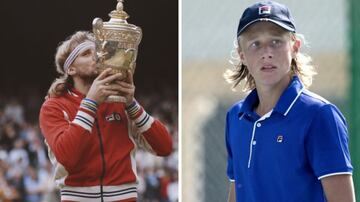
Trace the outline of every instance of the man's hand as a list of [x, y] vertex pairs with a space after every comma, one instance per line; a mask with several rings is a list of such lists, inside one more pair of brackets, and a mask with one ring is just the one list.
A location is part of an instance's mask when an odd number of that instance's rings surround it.
[[134, 101], [135, 87], [133, 81], [133, 75], [131, 71], [129, 69], [127, 72], [127, 76], [125, 80], [116, 80], [115, 83], [117, 85], [117, 89], [116, 90], [126, 99], [125, 103], [127, 107], [128, 106]]
[[93, 82], [87, 94], [86, 98], [90, 99], [94, 101], [99, 105], [110, 95], [118, 95], [119, 93], [119, 85], [117, 85], [115, 81], [121, 79], [123, 74], [119, 73], [111, 75], [110, 74], [112, 70], [109, 68], [105, 70], [93, 81]]

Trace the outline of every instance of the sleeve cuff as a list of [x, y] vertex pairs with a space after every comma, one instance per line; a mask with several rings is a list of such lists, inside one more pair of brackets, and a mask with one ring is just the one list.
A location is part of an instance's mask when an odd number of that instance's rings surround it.
[[334, 172], [336, 173], [331, 173], [324, 175], [318, 177], [318, 180], [320, 180], [327, 177], [338, 175], [352, 175], [352, 172]]
[[154, 118], [147, 113], [135, 100], [134, 102], [127, 107], [126, 106], [126, 110], [131, 120], [133, 120], [138, 129], [140, 133], [147, 131], [151, 126], [154, 121]]
[[97, 109], [98, 105], [97, 104], [95, 101], [85, 98], [86, 99], [83, 99], [81, 103], [78, 111], [73, 121], [72, 122], [82, 127], [90, 132], [92, 131], [93, 123], [94, 125]]

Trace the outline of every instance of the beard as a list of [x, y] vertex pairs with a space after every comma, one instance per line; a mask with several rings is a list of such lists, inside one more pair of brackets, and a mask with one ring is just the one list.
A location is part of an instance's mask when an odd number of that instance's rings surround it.
[[99, 74], [98, 71], [94, 70], [96, 71], [86, 72], [78, 72], [78, 76], [85, 84], [89, 84], [91, 85], [95, 79], [96, 79]]

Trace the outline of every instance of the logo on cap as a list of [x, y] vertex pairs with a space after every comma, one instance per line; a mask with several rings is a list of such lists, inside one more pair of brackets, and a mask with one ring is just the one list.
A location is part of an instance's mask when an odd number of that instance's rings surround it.
[[283, 141], [283, 135], [278, 135], [277, 137], [277, 141], [278, 143], [282, 143]]
[[263, 6], [259, 7], [259, 15], [270, 14], [271, 12], [271, 6]]

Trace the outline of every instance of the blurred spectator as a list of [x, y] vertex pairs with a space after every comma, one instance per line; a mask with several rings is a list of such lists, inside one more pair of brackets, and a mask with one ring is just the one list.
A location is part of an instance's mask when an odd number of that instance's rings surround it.
[[23, 139], [16, 139], [14, 144], [14, 148], [10, 151], [9, 156], [9, 163], [10, 163], [12, 167], [17, 167], [22, 170], [25, 171], [27, 167], [29, 164], [29, 159], [27, 151], [24, 148], [25, 143]]
[[159, 201], [160, 197], [160, 184], [159, 179], [154, 171], [154, 168], [152, 167], [149, 167], [145, 168], [145, 182], [146, 188], [144, 194], [144, 202], [161, 202]]
[[173, 170], [177, 170], [178, 168], [178, 150], [176, 150], [168, 157], [167, 158], [165, 162], [165, 166]]
[[27, 171], [26, 175], [27, 174], [24, 178], [24, 182], [26, 193], [26, 197], [25, 197], [27, 202], [40, 202], [46, 190], [47, 180], [50, 176], [48, 174], [46, 170], [42, 169], [37, 170], [33, 167], [29, 165]]
[[[0, 159], [0, 201], [7, 202], [16, 201], [20, 201], [20, 194], [16, 188], [12, 186], [11, 185], [6, 178], [4, 174], [9, 168], [6, 162], [4, 161], [3, 157], [5, 157], [6, 156], [2, 156]], [[4, 154], [2, 151], [2, 155]]]
[[167, 170], [162, 170], [161, 168], [161, 172], [158, 172], [159, 176], [160, 186], [160, 202], [169, 202], [169, 198], [168, 187], [171, 181], [170, 174]]
[[178, 172], [173, 172], [172, 175], [171, 182], [168, 187], [169, 201], [170, 202], [178, 202], [179, 199], [178, 194]]
[[24, 111], [22, 105], [19, 104], [17, 100], [13, 98], [9, 102], [5, 107], [4, 112], [4, 116], [8, 118], [9, 120], [13, 121], [18, 124], [21, 125], [24, 123]]
[[10, 151], [11, 147], [12, 148], [15, 141], [17, 137], [17, 135], [14, 123], [10, 121], [6, 121], [0, 128], [1, 128], [0, 144], [0, 148], [7, 150], [5, 151]]

